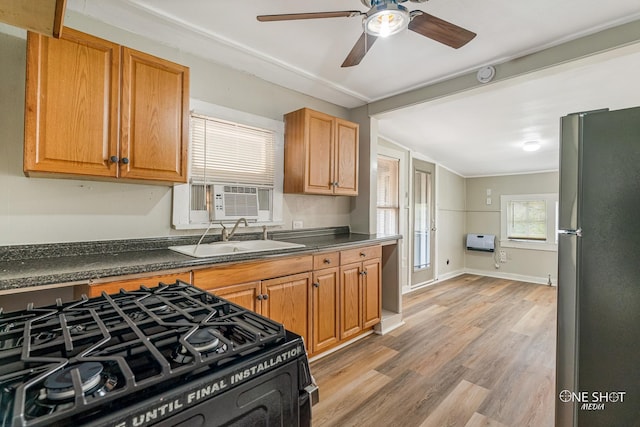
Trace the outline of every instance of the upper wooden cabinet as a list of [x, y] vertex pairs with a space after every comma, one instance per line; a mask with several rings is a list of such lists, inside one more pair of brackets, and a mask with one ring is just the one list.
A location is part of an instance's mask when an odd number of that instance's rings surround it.
[[42, 173], [94, 177], [106, 177], [165, 182], [186, 182], [188, 134], [189, 71], [186, 67], [127, 48], [71, 29], [66, 28], [61, 39], [56, 40], [29, 32], [27, 40], [27, 66], [24, 171], [28, 175]]
[[0, 3], [0, 21], [11, 25], [40, 33], [49, 36], [59, 38], [62, 31], [66, 4], [66, 0], [2, 0]]
[[359, 125], [354, 123], [306, 108], [285, 114], [285, 154], [284, 193], [341, 195], [354, 196], [358, 194], [358, 185]]

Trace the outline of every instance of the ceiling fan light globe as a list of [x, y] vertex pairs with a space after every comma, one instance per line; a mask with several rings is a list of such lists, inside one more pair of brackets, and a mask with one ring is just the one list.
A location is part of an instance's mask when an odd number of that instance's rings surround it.
[[407, 28], [409, 21], [409, 13], [407, 9], [402, 6], [395, 4], [382, 4], [372, 8], [366, 15], [363, 25], [365, 33], [378, 37], [386, 37], [397, 33]]

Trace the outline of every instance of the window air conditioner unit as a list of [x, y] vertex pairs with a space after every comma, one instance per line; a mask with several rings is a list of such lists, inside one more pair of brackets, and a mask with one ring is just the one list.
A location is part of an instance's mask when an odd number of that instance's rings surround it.
[[240, 218], [244, 218], [248, 220], [257, 220], [259, 215], [259, 205], [258, 201], [259, 191], [258, 187], [249, 186], [218, 184], [214, 184], [212, 190], [212, 204], [211, 221], [236, 220]]

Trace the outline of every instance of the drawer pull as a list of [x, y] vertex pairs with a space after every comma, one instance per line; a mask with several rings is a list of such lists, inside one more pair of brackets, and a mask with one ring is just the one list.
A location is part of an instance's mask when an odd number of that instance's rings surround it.
[[326, 264], [330, 264], [331, 262], [331, 260], [327, 258], [326, 258], [322, 261]]
[[366, 253], [364, 252], [360, 252], [360, 257], [366, 257]]

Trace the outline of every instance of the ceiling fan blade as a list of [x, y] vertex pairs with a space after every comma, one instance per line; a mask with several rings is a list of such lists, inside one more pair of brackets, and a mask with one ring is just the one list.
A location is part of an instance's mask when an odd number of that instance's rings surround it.
[[411, 11], [412, 19], [408, 26], [410, 30], [456, 49], [462, 47], [474, 38], [476, 34], [468, 30], [421, 11]]
[[312, 19], [325, 18], [348, 17], [358, 16], [364, 14], [360, 11], [352, 10], [350, 11], [317, 12], [307, 13], [281, 14], [273, 15], [261, 15], [257, 16], [257, 20], [262, 22], [281, 21], [293, 20]]
[[364, 32], [362, 34], [348, 55], [341, 66], [342, 68], [358, 65], [364, 57], [375, 41], [376, 41], [377, 37], [368, 34]]

